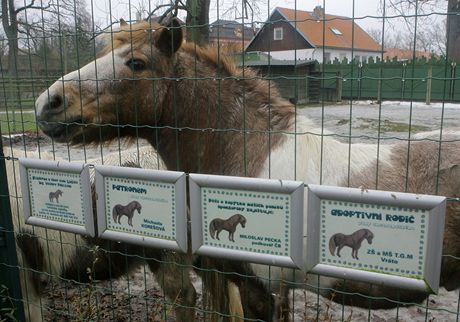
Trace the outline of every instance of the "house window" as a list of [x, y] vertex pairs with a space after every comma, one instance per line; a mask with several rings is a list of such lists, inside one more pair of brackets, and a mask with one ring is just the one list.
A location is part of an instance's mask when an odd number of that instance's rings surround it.
[[279, 28], [274, 28], [274, 40], [283, 40], [283, 28], [281, 27], [277, 27]]
[[331, 54], [330, 52], [326, 52], [325, 51], [324, 56], [325, 63], [327, 63], [331, 62]]
[[332, 32], [336, 35], [343, 35], [342, 33], [339, 29], [332, 27], [330, 28]]

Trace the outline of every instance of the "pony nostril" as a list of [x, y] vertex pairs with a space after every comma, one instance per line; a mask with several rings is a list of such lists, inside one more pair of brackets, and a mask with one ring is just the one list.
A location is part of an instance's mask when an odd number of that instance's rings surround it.
[[62, 106], [63, 102], [63, 100], [61, 96], [59, 95], [54, 95], [50, 97], [48, 101], [48, 109], [56, 109]]

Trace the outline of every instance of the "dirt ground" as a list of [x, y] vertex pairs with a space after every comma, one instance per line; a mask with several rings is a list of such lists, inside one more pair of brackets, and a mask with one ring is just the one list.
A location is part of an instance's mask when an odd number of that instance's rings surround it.
[[[126, 278], [122, 278], [110, 282], [106, 281], [96, 283], [93, 289], [73, 283], [58, 282], [53, 288], [49, 288], [47, 295], [49, 301], [50, 309], [45, 315], [46, 321], [161, 321], [174, 322], [175, 318], [171, 303], [165, 299], [152, 274], [147, 267], [141, 267]], [[318, 297], [315, 293], [299, 289], [291, 292], [290, 297], [292, 321], [373, 321], [377, 322], [396, 321], [406, 322], [423, 321], [455, 321], [458, 317], [458, 306], [459, 294], [458, 290], [449, 292], [442, 288], [437, 295], [430, 296], [428, 300], [421, 304], [389, 310], [369, 310], [355, 307], [343, 306], [322, 297]], [[194, 285], [198, 292], [196, 321], [205, 321], [201, 299], [201, 280], [193, 274]], [[87, 303], [91, 303], [90, 311]]]
[[[46, 321], [175, 321], [174, 312], [169, 302], [164, 298], [163, 294], [147, 266], [142, 266], [127, 277], [111, 281], [99, 281], [90, 286], [55, 279], [48, 287], [47, 294], [49, 309], [44, 312]], [[375, 141], [382, 129], [381, 124], [387, 124], [388, 128], [383, 136], [391, 140], [408, 138], [407, 128], [398, 124], [407, 124], [410, 119], [413, 123], [413, 129], [427, 131], [460, 126], [460, 107], [456, 106], [441, 107], [437, 106], [423, 107], [411, 113], [413, 107], [400, 103], [386, 104], [382, 107], [371, 102], [364, 102], [353, 106], [351, 118], [349, 104], [331, 106], [326, 109], [319, 107], [301, 109], [299, 113], [305, 114], [314, 119], [316, 123], [337, 134], [356, 137], [352, 141]], [[292, 321], [338, 321], [343, 320], [356, 321], [454, 321], [459, 319], [459, 290], [448, 292], [441, 287], [438, 295], [433, 295], [423, 304], [389, 310], [370, 310], [344, 306], [332, 302], [313, 293], [300, 289], [291, 292]], [[43, 151], [54, 152], [57, 157], [73, 160], [82, 160], [103, 156], [108, 153], [118, 151], [127, 147], [123, 142], [101, 147], [89, 148], [84, 146], [76, 148], [63, 144], [56, 144], [43, 136], [30, 133], [25, 135], [3, 137], [4, 148], [11, 147], [33, 151], [39, 148]], [[197, 321], [204, 321], [201, 299], [201, 282], [198, 276], [193, 275], [194, 284], [199, 294]], [[140, 146], [147, 144], [141, 140], [134, 143]]]

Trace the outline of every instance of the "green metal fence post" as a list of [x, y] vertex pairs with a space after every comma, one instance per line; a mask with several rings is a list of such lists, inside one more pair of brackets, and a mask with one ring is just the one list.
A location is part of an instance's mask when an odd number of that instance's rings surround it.
[[[9, 317], [5, 314], [12, 314], [19, 321], [25, 321], [20, 282], [14, 231], [11, 213], [11, 208], [9, 200], [9, 194], [6, 170], [5, 159], [3, 152], [3, 146], [1, 138], [0, 141], [0, 228], [0, 285], [2, 288], [0, 295], [0, 317], [4, 316]], [[1, 134], [1, 125], [0, 132]]]
[[362, 61], [359, 61], [358, 66], [358, 100], [361, 100], [362, 93], [363, 73], [363, 65]]
[[405, 93], [406, 81], [406, 71], [407, 63], [403, 61], [402, 66], [401, 84], [401, 100], [404, 100]]
[[452, 103], [454, 100], [455, 86], [456, 68], [456, 62], [452, 62], [451, 65], [451, 76], [450, 85], [451, 83], [450, 90], [450, 96], [449, 98]]
[[427, 76], [427, 84], [426, 99], [426, 103], [428, 106], [431, 102], [432, 83], [432, 73], [433, 69], [431, 63], [428, 67]]
[[343, 84], [342, 83], [343, 79], [341, 71], [338, 71], [336, 74], [336, 93], [337, 97], [336, 100], [337, 102], [341, 102], [342, 100], [342, 88]]

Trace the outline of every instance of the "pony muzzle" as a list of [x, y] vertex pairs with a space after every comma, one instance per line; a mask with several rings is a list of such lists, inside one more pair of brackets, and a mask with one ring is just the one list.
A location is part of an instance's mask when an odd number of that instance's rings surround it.
[[77, 127], [83, 122], [81, 116], [73, 116], [69, 113], [66, 113], [68, 106], [68, 100], [65, 96], [55, 91], [48, 90], [41, 94], [36, 101], [37, 119], [37, 124], [44, 134], [58, 141], [67, 141], [68, 135], [73, 131], [72, 128]]

